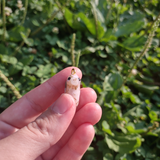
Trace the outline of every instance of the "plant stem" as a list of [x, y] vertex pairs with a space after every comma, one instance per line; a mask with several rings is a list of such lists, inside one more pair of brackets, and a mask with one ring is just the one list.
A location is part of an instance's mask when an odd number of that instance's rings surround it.
[[129, 77], [130, 77], [132, 70], [137, 64], [142, 57], [146, 54], [151, 45], [153, 37], [154, 37], [154, 34], [156, 30], [158, 27], [160, 20], [160, 13], [157, 18], [155, 19], [157, 19], [154, 23], [151, 29], [151, 31], [145, 44], [144, 48], [140, 54], [140, 55], [137, 59], [132, 66], [125, 79], [124, 80], [123, 85], [121, 86], [125, 86], [124, 85]]
[[76, 58], [76, 66], [77, 68], [79, 64], [80, 54], [81, 54], [79, 50], [77, 57]]
[[5, 8], [5, 0], [3, 0], [2, 8], [3, 16], [3, 40], [5, 43], [5, 39], [6, 27], [6, 21]]
[[74, 51], [75, 43], [76, 35], [77, 34], [73, 33], [71, 44], [71, 51], [72, 61], [72, 65], [75, 66], [75, 58]]
[[159, 13], [155, 20], [154, 20], [150, 26], [146, 31], [145, 34], [151, 29], [152, 29], [152, 28], [155, 23], [160, 17], [160, 13]]
[[22, 97], [19, 92], [15, 87], [8, 79], [1, 71], [0, 69], [0, 78], [2, 78], [2, 79], [10, 88], [13, 92], [14, 94], [17, 98], [18, 99]]
[[25, 0], [25, 8], [22, 21], [21, 24], [23, 25], [24, 22], [27, 14], [28, 4], [28, 0]]
[[29, 35], [32, 36], [33, 36], [40, 32], [47, 24], [48, 26], [48, 22], [49, 24], [52, 20], [53, 22], [53, 20], [59, 11], [59, 10], [54, 13], [53, 14], [51, 17], [51, 18], [48, 19], [45, 24], [44, 24], [40, 27], [38, 28]]

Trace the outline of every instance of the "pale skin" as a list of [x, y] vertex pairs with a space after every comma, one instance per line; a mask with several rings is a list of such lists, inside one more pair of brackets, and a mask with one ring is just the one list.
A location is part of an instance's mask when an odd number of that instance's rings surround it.
[[[57, 74], [41, 85], [29, 92], [20, 99], [13, 104], [2, 113], [0, 115], [0, 155], [1, 159], [10, 160], [65, 160], [80, 160], [84, 154], [91, 143], [94, 137], [94, 130], [93, 125], [97, 123], [100, 119], [102, 112], [100, 106], [96, 102], [97, 95], [93, 89], [89, 88], [82, 88], [81, 90], [79, 104], [76, 109], [75, 101], [72, 96], [68, 94], [63, 94], [66, 80], [70, 74], [72, 67], [68, 67]], [[83, 73], [77, 68], [75, 68], [77, 75], [81, 78]]]

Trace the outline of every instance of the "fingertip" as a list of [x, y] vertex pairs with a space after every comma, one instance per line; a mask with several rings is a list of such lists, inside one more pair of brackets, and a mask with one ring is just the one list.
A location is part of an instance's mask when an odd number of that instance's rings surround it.
[[86, 88], [82, 88], [81, 90], [81, 94], [85, 94], [85, 97], [87, 94], [87, 98], [89, 96], [90, 97], [92, 102], [95, 102], [97, 99], [97, 94], [96, 93], [92, 88], [88, 87]]
[[51, 111], [52, 109], [55, 113], [59, 114], [63, 114], [71, 108], [75, 108], [76, 104], [75, 105], [75, 101], [71, 95], [65, 93], [63, 94], [62, 94], [51, 108]]
[[101, 106], [97, 103], [96, 102], [94, 107], [97, 112], [97, 122], [95, 123], [99, 122], [100, 118], [101, 120], [102, 114], [102, 110]]
[[94, 125], [99, 122], [100, 118], [101, 120], [102, 113], [102, 109], [98, 103], [91, 103], [87, 104], [84, 108], [88, 111], [89, 114], [89, 111], [91, 115], [90, 117], [91, 121], [92, 119], [91, 124]]
[[78, 108], [78, 110], [84, 106], [85, 104], [89, 103], [96, 102], [97, 98], [97, 94], [96, 93], [93, 89], [88, 87], [89, 88], [82, 88], [80, 92], [80, 98]]
[[86, 151], [91, 143], [94, 137], [95, 132], [93, 126], [89, 123], [85, 123], [83, 124], [77, 128], [77, 129], [66, 144], [64, 146], [58, 153], [55, 158], [58, 159], [64, 159], [64, 156], [66, 160], [75, 159], [81, 159], [83, 155]]
[[77, 155], [83, 155], [86, 151], [87, 149], [90, 145], [94, 137], [95, 133], [94, 127], [89, 123], [85, 123], [80, 126], [78, 128], [75, 132], [71, 140], [70, 139], [68, 146], [69, 144], [69, 148], [72, 148], [75, 153], [77, 153]]
[[99, 122], [99, 121], [101, 118], [102, 114], [102, 110], [100, 106], [98, 105], [100, 104], [95, 103], [91, 102], [93, 103], [89, 103], [87, 104], [83, 107], [77, 112], [74, 120], [73, 121], [74, 126], [78, 127], [79, 126], [85, 123], [89, 123], [93, 125], [94, 125]]
[[89, 91], [91, 96], [93, 97], [94, 101], [94, 103], [97, 99], [97, 94], [94, 89], [93, 89], [89, 87], [87, 87], [88, 91]]
[[81, 137], [81, 140], [84, 141], [88, 141], [88, 139], [92, 139], [91, 140], [94, 138], [95, 132], [93, 125], [89, 123], [85, 123], [81, 125], [79, 131], [81, 133], [79, 133]]

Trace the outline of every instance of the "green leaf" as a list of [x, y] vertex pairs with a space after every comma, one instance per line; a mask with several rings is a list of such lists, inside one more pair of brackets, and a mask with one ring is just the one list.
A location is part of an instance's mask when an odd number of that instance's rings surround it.
[[16, 64], [10, 66], [9, 69], [9, 74], [10, 76], [15, 74], [22, 70], [23, 68], [23, 64], [21, 62], [17, 62]]
[[142, 12], [137, 10], [136, 10], [131, 13], [127, 12], [123, 12], [125, 13], [121, 15], [121, 21], [120, 25], [126, 24], [129, 23], [138, 21], [143, 20], [144, 20], [145, 16], [146, 15]]
[[[105, 141], [106, 140], [101, 140], [97, 142], [98, 149], [98, 151], [99, 149], [101, 156], [103, 152], [103, 155], [105, 155], [108, 149], [108, 147]], [[100, 157], [99, 155], [98, 160]], [[110, 152], [109, 151], [109, 153], [110, 153]]]
[[105, 100], [108, 104], [115, 96], [115, 91], [109, 91], [105, 96]]
[[57, 43], [58, 47], [68, 51], [69, 47], [66, 45], [65, 41], [61, 41], [63, 40], [59, 41], [59, 40], [55, 43]]
[[0, 69], [5, 76], [8, 77], [9, 75], [8, 71], [5, 67], [5, 66], [0, 65]]
[[2, 44], [0, 44], [0, 54], [4, 55], [2, 54], [8, 54], [8, 52], [7, 47], [6, 47]]
[[126, 13], [120, 17], [122, 17], [122, 19], [124, 19], [119, 25], [115, 34], [117, 37], [122, 36], [126, 36], [130, 34], [131, 33], [139, 31], [144, 25], [145, 23], [144, 19], [145, 15], [143, 13], [136, 11], [137, 12], [133, 12], [132, 16], [131, 14], [126, 15]]
[[136, 21], [138, 22], [129, 23], [122, 26], [119, 26], [117, 32], [116, 31], [115, 36], [119, 37], [122, 36], [126, 36], [130, 34], [131, 33], [138, 31], [142, 28], [143, 25], [144, 27], [144, 21]]
[[109, 75], [105, 77], [103, 84], [103, 90], [106, 91], [113, 91], [113, 89], [110, 83], [109, 84], [109, 80], [110, 74]]
[[137, 36], [133, 36], [128, 38], [122, 43], [118, 43], [118, 45], [120, 45], [122, 47], [134, 52], [141, 51], [142, 50], [145, 43], [146, 39], [145, 37]]
[[110, 128], [109, 124], [105, 121], [103, 121], [102, 124], [102, 130], [112, 136], [114, 136], [114, 135], [110, 129]]
[[0, 96], [0, 108], [7, 108], [8, 107], [8, 103], [7, 98], [1, 95]]
[[40, 26], [40, 24], [37, 19], [32, 19], [32, 21], [33, 25], [38, 26], [36, 27]]
[[[81, 18], [81, 19], [84, 23], [87, 28], [92, 35], [96, 36], [96, 28], [95, 24], [94, 19], [91, 19], [90, 17], [90, 19], [86, 17], [86, 15], [84, 13], [80, 12], [77, 16], [77, 17]], [[98, 20], [97, 24], [98, 32], [98, 39], [102, 38], [103, 37], [105, 32], [104, 28]]]
[[68, 63], [69, 63], [69, 58], [67, 57], [69, 57], [67, 52], [60, 51], [62, 52], [56, 52], [58, 53], [53, 56], [56, 58], [57, 58], [61, 57], [63, 62]]
[[85, 28], [82, 24], [80, 17], [76, 14], [74, 14], [67, 8], [65, 8], [65, 10], [64, 15], [66, 20], [70, 27], [74, 28], [72, 29], [83, 30]]
[[[138, 153], [139, 154], [143, 156], [145, 159], [146, 155], [146, 153], [147, 149], [145, 152], [145, 150], [142, 146], [137, 149]], [[136, 153], [137, 153], [137, 152], [136, 151]]]
[[14, 57], [6, 55], [1, 55], [1, 58], [2, 62], [13, 64], [13, 65], [17, 63], [17, 59]]
[[52, 65], [50, 64], [46, 64], [48, 65], [43, 66], [45, 65], [40, 65], [38, 70], [35, 74], [40, 78], [46, 76], [44, 75], [48, 75], [51, 71], [51, 69]]
[[117, 38], [115, 35], [114, 31], [112, 30], [114, 29], [109, 29], [105, 32], [104, 36], [99, 40], [102, 42], [107, 42], [112, 40], [116, 40]]
[[147, 83], [148, 82], [152, 84], [153, 82], [154, 84], [154, 80], [152, 78], [142, 75], [144, 74], [138, 73], [138, 75], [136, 77], [137, 79], [144, 83]]
[[22, 40], [21, 32], [22, 33], [24, 33], [22, 34], [27, 35], [28, 31], [28, 28], [26, 28], [22, 26], [17, 26], [8, 31], [9, 36], [9, 40], [15, 42], [23, 41]]
[[[81, 24], [84, 24], [88, 30], [92, 35], [96, 36], [96, 29], [94, 19], [89, 18], [91, 19], [89, 19], [83, 12], [81, 12], [77, 14], [73, 14], [69, 9], [65, 8], [65, 17], [67, 21], [67, 22], [71, 27], [75, 29], [84, 30], [84, 26]], [[104, 28], [98, 20], [97, 24], [98, 32], [98, 39], [102, 38], [105, 32]]]
[[118, 73], [110, 73], [108, 76], [108, 82], [112, 87], [114, 90], [117, 90], [122, 86], [123, 80], [120, 74]]
[[78, 15], [84, 23], [89, 31], [90, 31], [91, 34], [96, 35], [96, 30], [95, 26], [94, 21], [93, 19], [88, 19], [85, 15], [84, 13], [80, 12]]
[[65, 19], [66, 19], [68, 24], [72, 27], [74, 27], [73, 22], [74, 24], [74, 16], [73, 18], [74, 15], [73, 14], [69, 9], [65, 8], [65, 12], [64, 16], [65, 14]]
[[62, 57], [62, 61], [66, 63], [68, 60], [68, 56], [64, 55]]
[[106, 142], [108, 145], [108, 147], [116, 152], [118, 152], [122, 154], [129, 153], [133, 152], [134, 151], [139, 147], [141, 146], [141, 140], [139, 136], [137, 135], [132, 134], [132, 135], [117, 136], [113, 137], [106, 135], [105, 140], [106, 138]]
[[159, 89], [159, 87], [157, 86], [151, 86], [143, 85], [143, 83], [139, 81], [135, 80], [132, 84], [133, 86], [139, 90], [139, 91], [148, 95], [152, 95], [154, 92], [155, 91]]
[[103, 90], [108, 93], [105, 94], [105, 100], [107, 103], [111, 101], [116, 94], [116, 90], [118, 90], [122, 85], [123, 81], [121, 75], [118, 73], [110, 73], [110, 74], [106, 76], [104, 81], [103, 84]]
[[94, 2], [95, 1], [91, 1], [89, 2], [93, 5], [92, 6], [94, 9], [97, 15], [97, 19], [102, 23], [106, 22], [105, 21], [104, 14], [102, 14], [102, 13], [99, 9]]
[[52, 48], [52, 52], [54, 56], [58, 51], [54, 48]]
[[131, 100], [133, 104], [140, 104], [141, 102], [138, 96], [133, 94], [130, 95], [130, 100]]
[[34, 44], [34, 43], [33, 39], [26, 37], [29, 35], [27, 35], [22, 32], [20, 32], [20, 34], [25, 43], [29, 46], [33, 46]]
[[147, 128], [143, 126], [140, 127], [142, 128], [137, 128], [136, 130], [134, 123], [129, 122], [126, 126], [126, 128], [129, 132], [133, 134], [134, 133], [139, 133], [139, 134], [143, 133], [147, 131]]
[[97, 101], [97, 103], [101, 106], [103, 103], [105, 97], [107, 93], [108, 92], [105, 91], [101, 92], [99, 97]]
[[6, 93], [7, 92], [7, 88], [3, 86], [0, 86], [0, 92], [2, 93]]
[[135, 157], [130, 154], [122, 154], [120, 153], [116, 155], [115, 160], [135, 160]]
[[30, 56], [25, 56], [18, 62], [21, 62], [24, 66], [28, 65], [33, 61], [34, 57], [33, 55], [28, 55]]
[[152, 99], [158, 102], [160, 102], [160, 99], [158, 95], [156, 94], [155, 93], [152, 97]]
[[81, 52], [81, 56], [83, 54], [86, 54], [95, 53], [96, 49], [93, 47], [86, 46], [88, 47], [84, 48]]
[[110, 153], [106, 153], [104, 157], [103, 156], [103, 160], [114, 160], [113, 155]]
[[99, 51], [101, 52], [98, 52], [100, 57], [103, 58], [107, 58], [107, 54], [103, 51]]
[[102, 90], [98, 85], [94, 84], [92, 85], [94, 86], [92, 86], [94, 90], [95, 90], [99, 93], [103, 92], [102, 91]]
[[46, 35], [45, 37], [49, 43], [49, 44], [54, 45], [57, 43], [58, 37], [57, 36], [53, 36], [53, 37], [49, 35]]
[[[35, 74], [37, 70], [37, 67], [33, 66], [34, 67], [24, 66], [23, 69], [22, 75], [25, 76], [28, 74]], [[32, 80], [33, 80], [33, 79], [32, 78]]]
[[150, 112], [149, 110], [149, 116], [152, 122], [157, 121], [158, 120], [158, 116], [156, 112], [151, 110]]

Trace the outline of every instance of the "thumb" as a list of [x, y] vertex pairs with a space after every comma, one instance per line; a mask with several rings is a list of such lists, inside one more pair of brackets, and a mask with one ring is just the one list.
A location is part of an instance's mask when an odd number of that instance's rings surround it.
[[75, 113], [75, 108], [76, 110], [74, 99], [68, 94], [62, 94], [52, 107], [51, 107], [41, 115], [34, 121], [30, 123], [15, 133], [6, 138], [2, 139], [0, 142], [0, 152], [1, 158], [6, 160], [8, 159], [12, 159], [21, 160], [23, 155], [23, 160], [34, 159], [35, 159], [44, 152], [57, 142], [62, 136], [65, 132], [70, 124]]

